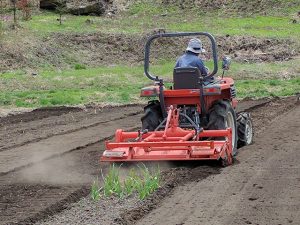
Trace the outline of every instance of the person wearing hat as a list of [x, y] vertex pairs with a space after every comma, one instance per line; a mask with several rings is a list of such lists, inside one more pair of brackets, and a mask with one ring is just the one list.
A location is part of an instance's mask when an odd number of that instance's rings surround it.
[[180, 57], [179, 58], [176, 63], [175, 68], [180, 67], [194, 67], [198, 68], [203, 77], [208, 75], [208, 73], [207, 69], [205, 66], [203, 62], [199, 57], [199, 54], [205, 52], [205, 49], [202, 48], [202, 44], [200, 40], [196, 38], [194, 38], [189, 41], [185, 54]]

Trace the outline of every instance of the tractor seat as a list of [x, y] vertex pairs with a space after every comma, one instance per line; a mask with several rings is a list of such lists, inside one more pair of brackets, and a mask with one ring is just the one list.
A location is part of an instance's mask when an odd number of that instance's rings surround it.
[[194, 67], [176, 67], [178, 68], [174, 68], [173, 75], [173, 80], [174, 86], [173, 88], [174, 90], [179, 89], [198, 89], [200, 88], [199, 83], [199, 79], [201, 75], [201, 74], [198, 68]]

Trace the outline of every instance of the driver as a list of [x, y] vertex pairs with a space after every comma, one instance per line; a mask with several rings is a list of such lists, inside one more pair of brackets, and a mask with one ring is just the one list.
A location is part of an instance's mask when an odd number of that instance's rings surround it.
[[196, 38], [194, 38], [190, 40], [186, 49], [186, 52], [180, 57], [179, 58], [176, 63], [175, 68], [180, 67], [194, 67], [198, 68], [203, 77], [208, 75], [208, 73], [207, 69], [205, 66], [203, 62], [199, 57], [199, 54], [205, 52], [205, 49], [202, 48], [202, 44], [200, 40]]

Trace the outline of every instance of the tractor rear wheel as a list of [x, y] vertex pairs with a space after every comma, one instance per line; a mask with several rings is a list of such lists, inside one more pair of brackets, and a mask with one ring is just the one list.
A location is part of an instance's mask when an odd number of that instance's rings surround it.
[[239, 113], [238, 116], [237, 121], [238, 127], [237, 132], [238, 130], [238, 148], [252, 144], [253, 140], [253, 126], [251, 118], [249, 113], [245, 112], [241, 112], [243, 113]]
[[159, 101], [155, 100], [148, 103], [149, 104], [145, 107], [144, 108], [144, 115], [141, 119], [142, 123], [142, 130], [154, 131], [162, 121], [163, 119], [163, 118]]
[[212, 106], [209, 112], [209, 122], [207, 126], [208, 131], [209, 130], [222, 130], [228, 128], [232, 128], [232, 153], [234, 157], [237, 153], [237, 138], [238, 140], [237, 131], [237, 121], [236, 114], [234, 110], [229, 102], [224, 100], [219, 100]]

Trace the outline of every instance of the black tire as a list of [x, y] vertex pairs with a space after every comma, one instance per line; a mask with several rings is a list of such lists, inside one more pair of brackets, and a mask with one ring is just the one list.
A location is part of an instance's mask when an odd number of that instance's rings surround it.
[[243, 113], [239, 113], [238, 116], [237, 121], [238, 127], [237, 132], [238, 130], [238, 148], [249, 145], [253, 143], [253, 127], [251, 118], [249, 113], [245, 112], [241, 112]]
[[238, 140], [237, 131], [237, 125], [236, 114], [234, 110], [229, 102], [224, 100], [217, 100], [213, 105], [209, 111], [209, 121], [207, 127], [208, 130], [222, 130], [227, 128], [230, 127], [232, 128], [233, 138], [232, 146], [233, 148], [233, 156], [237, 155], [237, 138]]
[[154, 131], [162, 121], [163, 119], [163, 118], [159, 101], [155, 100], [148, 103], [149, 104], [145, 107], [144, 108], [144, 115], [141, 119], [142, 123], [142, 130], [148, 129], [146, 130], [150, 131]]

